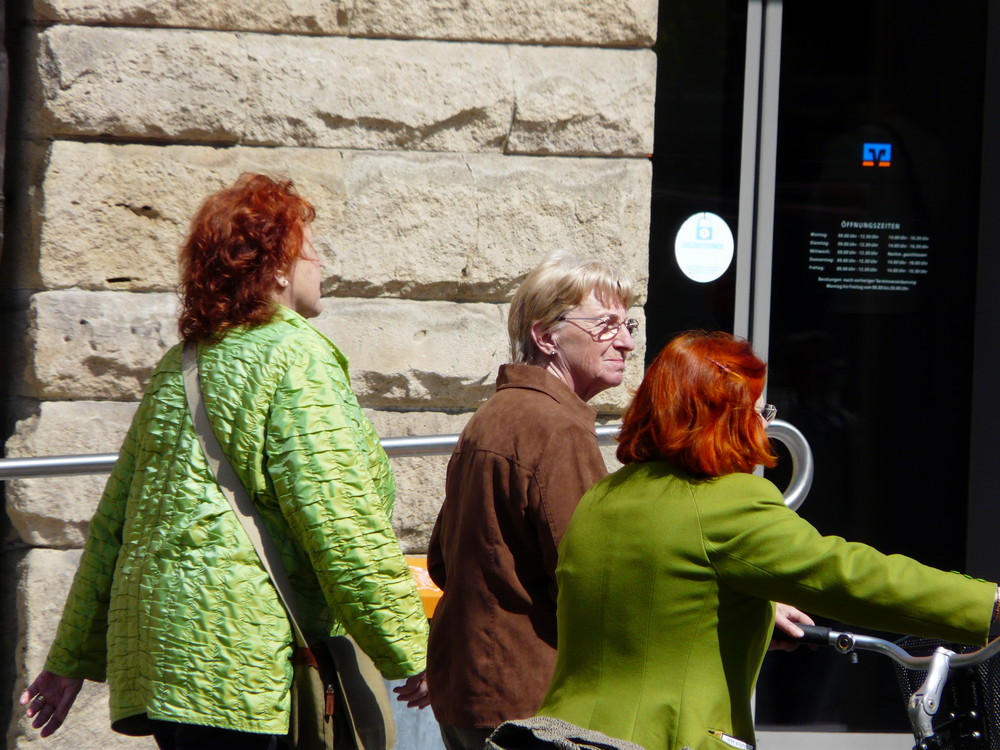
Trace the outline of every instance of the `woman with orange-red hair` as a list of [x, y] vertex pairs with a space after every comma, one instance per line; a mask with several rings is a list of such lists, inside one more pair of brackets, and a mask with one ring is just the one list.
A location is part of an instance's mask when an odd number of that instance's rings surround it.
[[775, 461], [765, 431], [776, 410], [762, 401], [766, 367], [745, 341], [724, 333], [687, 332], [673, 339], [651, 364], [624, 418], [617, 455], [626, 466], [594, 486], [581, 501], [560, 546], [557, 573], [558, 652], [555, 673], [539, 714], [631, 741], [648, 750], [751, 748], [755, 742], [750, 696], [773, 629], [776, 601], [867, 627], [982, 644], [997, 613], [997, 585], [930, 568], [900, 555], [886, 556], [865, 545], [823, 536], [785, 505], [775, 485], [751, 473], [757, 464], [772, 466]]
[[[346, 357], [306, 320], [321, 313], [322, 262], [312, 243], [313, 207], [287, 181], [246, 173], [235, 184], [210, 196], [195, 216], [181, 255], [181, 338], [196, 345], [201, 390], [213, 432], [264, 522], [294, 589], [299, 621], [306, 637], [350, 633], [388, 679], [409, 678], [397, 692], [411, 705], [426, 705], [425, 661], [427, 625], [422, 606], [391, 525], [395, 485], [385, 452], [350, 388]], [[162, 750], [274, 750], [289, 729], [293, 644], [291, 625], [274, 586], [243, 527], [222, 493], [200, 447], [186, 402], [181, 343], [169, 350], [155, 368], [90, 526], [86, 545], [45, 667], [20, 697], [42, 738], [59, 729], [85, 679], [109, 682], [112, 728], [127, 735], [152, 735]]]

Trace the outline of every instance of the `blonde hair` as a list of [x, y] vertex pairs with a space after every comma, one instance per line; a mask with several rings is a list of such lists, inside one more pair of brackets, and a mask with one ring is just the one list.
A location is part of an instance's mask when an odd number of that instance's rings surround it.
[[633, 284], [628, 277], [608, 264], [600, 261], [586, 261], [565, 253], [555, 253], [547, 256], [529, 273], [512, 298], [508, 321], [508, 331], [511, 348], [511, 361], [515, 364], [531, 364], [538, 353], [531, 335], [532, 325], [540, 322], [547, 331], [561, 326], [560, 317], [583, 302], [592, 291], [603, 304], [619, 303], [626, 309], [630, 308], [634, 300]]

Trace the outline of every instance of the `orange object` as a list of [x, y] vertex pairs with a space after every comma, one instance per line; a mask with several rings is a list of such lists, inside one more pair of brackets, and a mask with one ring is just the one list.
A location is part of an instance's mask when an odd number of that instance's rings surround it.
[[427, 569], [426, 555], [406, 555], [406, 560], [414, 579], [425, 610], [427, 618], [433, 617], [436, 606], [443, 593], [441, 589], [434, 584]]

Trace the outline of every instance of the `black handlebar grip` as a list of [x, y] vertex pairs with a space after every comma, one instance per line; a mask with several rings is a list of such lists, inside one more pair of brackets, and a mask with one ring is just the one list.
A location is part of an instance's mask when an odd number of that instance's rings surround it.
[[800, 641], [804, 643], [813, 643], [823, 645], [829, 645], [829, 640], [830, 628], [819, 626], [813, 626], [797, 623], [799, 627], [803, 630], [804, 634]]

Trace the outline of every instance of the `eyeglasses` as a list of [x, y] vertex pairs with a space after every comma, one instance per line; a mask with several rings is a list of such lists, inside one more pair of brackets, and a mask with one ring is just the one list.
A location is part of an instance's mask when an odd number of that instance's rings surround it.
[[772, 404], [765, 404], [758, 412], [758, 413], [766, 423], [770, 424], [776, 418], [777, 412], [777, 407]]
[[596, 321], [594, 327], [589, 330], [580, 326], [576, 326], [589, 333], [596, 341], [607, 341], [615, 338], [624, 326], [630, 335], [634, 336], [638, 329], [639, 323], [636, 319], [632, 318], [621, 320], [614, 316], [588, 317], [576, 317], [572, 318], [563, 316], [557, 320], [572, 322], [577, 321]]

